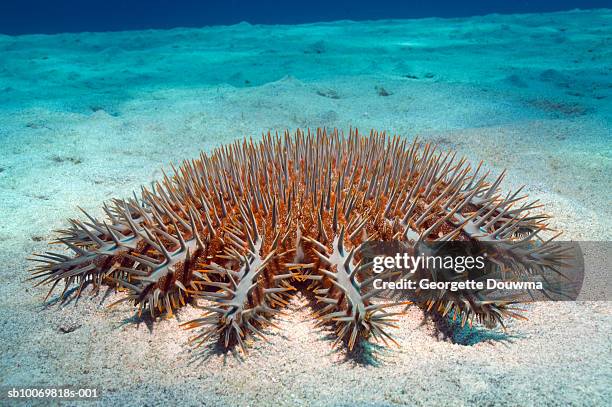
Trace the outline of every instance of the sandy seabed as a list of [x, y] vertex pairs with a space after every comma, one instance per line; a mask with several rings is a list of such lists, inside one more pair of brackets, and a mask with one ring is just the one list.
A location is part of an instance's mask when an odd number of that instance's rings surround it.
[[[327, 332], [315, 329], [299, 296], [265, 342], [257, 340], [244, 360], [210, 347], [195, 353], [179, 324], [200, 314], [189, 306], [172, 319], [151, 324], [134, 322], [129, 306], [105, 307], [117, 297], [81, 299], [77, 305], [42, 307], [46, 290], [28, 283], [28, 254], [46, 249], [53, 230], [64, 226], [66, 218], [79, 216], [77, 205], [99, 216], [102, 201], [131, 195], [131, 191], [161, 176], [161, 168], [239, 138], [287, 128], [374, 128], [438, 143], [443, 149], [455, 149], [473, 161], [484, 160], [494, 174], [507, 167], [506, 189], [526, 184], [528, 194], [541, 200], [552, 215], [551, 225], [572, 240], [612, 241], [612, 120], [612, 14], [610, 10], [531, 15], [363, 22], [340, 22], [294, 26], [237, 26], [157, 31], [0, 37], [0, 386], [98, 386], [101, 404], [282, 405], [608, 405], [612, 397], [612, 305], [607, 301], [540, 303], [525, 306], [528, 321], [509, 321], [506, 331], [477, 328], [458, 331], [453, 338], [442, 338], [417, 310], [410, 310], [395, 330], [401, 349], [372, 346], [362, 359], [347, 358], [342, 351], [333, 350]], [[592, 271], [609, 277], [609, 254], [586, 253]]]

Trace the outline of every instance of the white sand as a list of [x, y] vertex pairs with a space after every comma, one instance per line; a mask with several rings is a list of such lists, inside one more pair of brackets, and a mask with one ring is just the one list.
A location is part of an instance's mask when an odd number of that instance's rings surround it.
[[[127, 305], [108, 310], [96, 300], [82, 299], [77, 306], [41, 308], [46, 291], [23, 280], [28, 277], [26, 256], [46, 248], [46, 242], [68, 217], [78, 216], [77, 204], [98, 215], [102, 201], [127, 194], [161, 175], [160, 168], [231, 140], [273, 129], [324, 126], [374, 128], [437, 142], [477, 161], [483, 158], [494, 173], [508, 168], [507, 189], [526, 183], [529, 194], [543, 201], [554, 218], [551, 223], [573, 240], [612, 240], [612, 168], [611, 11], [594, 11], [535, 15], [354, 23], [347, 22], [285, 27], [239, 25], [230, 27], [77, 35], [0, 37], [0, 336], [0, 386], [63, 385], [99, 386], [103, 404], [161, 404], [165, 402], [216, 405], [542, 405], [607, 405], [612, 398], [612, 306], [610, 302], [540, 303], [526, 307], [529, 321], [509, 321], [507, 332], [478, 330], [460, 340], [464, 345], [436, 339], [431, 323], [423, 324], [418, 310], [409, 311], [396, 331], [401, 349], [379, 349], [369, 363], [360, 363], [332, 350], [325, 332], [314, 331], [298, 298], [278, 331], [270, 331], [270, 344], [258, 340], [245, 362], [219, 352], [194, 353], [178, 324], [198, 315], [197, 309], [184, 309], [176, 319], [160, 321], [150, 328], [132, 323]], [[594, 252], [587, 259], [590, 269], [609, 278], [610, 257]]]

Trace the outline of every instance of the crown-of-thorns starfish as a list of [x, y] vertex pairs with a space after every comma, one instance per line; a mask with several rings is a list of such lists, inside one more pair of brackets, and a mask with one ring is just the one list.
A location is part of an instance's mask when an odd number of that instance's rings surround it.
[[[201, 344], [213, 337], [220, 338], [227, 347], [237, 343], [246, 352], [245, 340], [256, 335], [265, 339], [263, 328], [274, 326], [272, 321], [299, 287], [311, 290], [319, 304], [314, 315], [335, 330], [337, 341], [352, 349], [358, 341], [370, 337], [387, 343], [396, 313], [387, 311], [396, 301], [382, 303], [370, 283], [375, 276], [358, 251], [364, 242], [397, 240], [407, 242], [431, 240], [501, 241], [513, 255], [509, 269], [538, 270], [554, 266], [560, 256], [544, 244], [537, 248], [524, 249], [546, 226], [547, 215], [530, 213], [539, 206], [536, 202], [524, 202], [519, 190], [502, 196], [498, 190], [504, 174], [490, 181], [479, 165], [474, 169], [453, 152], [442, 153], [430, 145], [373, 132], [367, 137], [352, 129], [349, 135], [320, 129], [315, 133], [298, 131], [294, 134], [266, 135], [259, 141], [245, 140], [215, 149], [210, 156], [201, 152], [199, 159], [187, 161], [149, 189], [142, 187], [141, 196], [125, 200], [117, 199], [103, 209], [107, 218], [102, 221], [87, 214], [84, 220], [70, 219], [70, 227], [60, 231], [57, 241], [74, 253], [45, 252], [32, 259], [41, 263], [32, 271], [39, 284], [52, 284], [48, 296], [62, 280], [65, 285], [60, 300], [80, 296], [87, 285], [96, 294], [102, 285], [111, 285], [126, 293], [122, 301], [133, 302], [139, 315], [144, 311], [154, 316], [171, 313], [195, 298], [205, 302], [205, 315], [184, 325], [202, 330], [194, 340]], [[504, 302], [478, 301], [467, 293], [453, 294], [415, 304], [441, 316], [452, 312], [456, 318], [493, 325], [518, 315]]]

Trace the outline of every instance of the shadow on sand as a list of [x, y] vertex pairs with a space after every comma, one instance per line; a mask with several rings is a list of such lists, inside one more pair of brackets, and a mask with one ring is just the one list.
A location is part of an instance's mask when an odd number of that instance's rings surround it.
[[493, 329], [475, 325], [470, 326], [467, 324], [462, 326], [460, 321], [453, 321], [451, 317], [445, 317], [447, 318], [429, 316], [426, 315], [422, 324], [426, 324], [428, 319], [433, 322], [435, 331], [434, 336], [439, 340], [448, 341], [452, 343], [467, 346], [472, 346], [484, 342], [491, 342], [507, 344], [512, 343], [514, 339], [519, 338], [521, 335], [511, 334], [497, 328]]

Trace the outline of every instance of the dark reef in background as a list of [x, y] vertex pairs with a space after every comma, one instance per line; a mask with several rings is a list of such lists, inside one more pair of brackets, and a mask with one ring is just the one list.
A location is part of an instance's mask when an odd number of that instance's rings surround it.
[[96, 31], [114, 31], [156, 28], [161, 29], [177, 27], [198, 27], [208, 25], [227, 25], [245, 21], [255, 24], [293, 24], [322, 21], [345, 20], [368, 20], [396, 18], [447, 17], [461, 17], [494, 13], [535, 13], [575, 9], [612, 8], [612, 0], [530, 0], [466, 0], [462, 1], [444, 0], [429, 1], [419, 0], [402, 2], [398, 0], [380, 0], [373, 2], [362, 0], [321, 0], [299, 1], [273, 0], [228, 0], [224, 1], [202, 0], [142, 0], [138, 1], [110, 0], [103, 1], [61, 0], [50, 1], [40, 0], [1, 0], [0, 5], [0, 33], [15, 35], [21, 34]]

